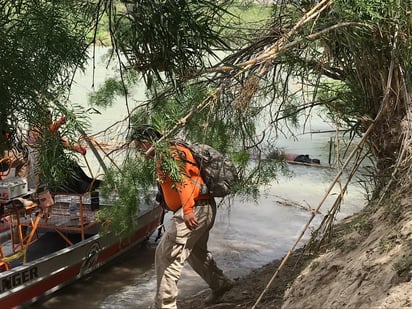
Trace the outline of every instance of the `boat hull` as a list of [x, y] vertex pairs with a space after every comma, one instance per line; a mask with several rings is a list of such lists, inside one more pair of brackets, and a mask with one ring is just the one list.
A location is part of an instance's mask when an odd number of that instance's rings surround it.
[[155, 206], [155, 207], [139, 215], [136, 222], [138, 227], [134, 233], [126, 239], [121, 239], [112, 233], [97, 234], [68, 247], [62, 249], [22, 265], [0, 273], [0, 308], [12, 308], [31, 303], [45, 296], [58, 290], [64, 286], [86, 275], [99, 268], [124, 252], [147, 239], [159, 226], [162, 212], [161, 207]]

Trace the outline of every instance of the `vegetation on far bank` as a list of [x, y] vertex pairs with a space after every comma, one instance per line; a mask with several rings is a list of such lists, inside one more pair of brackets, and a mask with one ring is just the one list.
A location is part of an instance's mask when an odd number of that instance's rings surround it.
[[[252, 36], [258, 31], [265, 28], [271, 17], [272, 5], [267, 4], [267, 5], [260, 4], [252, 1], [246, 1], [236, 0], [228, 6], [227, 11], [222, 18], [223, 23], [228, 27], [227, 32], [232, 35], [236, 35], [236, 30], [232, 30], [229, 28], [234, 28], [243, 29], [243, 31], [247, 31]], [[98, 26], [96, 33], [91, 33], [87, 36], [90, 40], [95, 39], [98, 45], [107, 46], [112, 46], [109, 28], [109, 19], [106, 12], [102, 17]], [[124, 10], [121, 5], [120, 1], [115, 1], [117, 4], [117, 9], [121, 11]], [[238, 39], [242, 41], [247, 42], [250, 38], [239, 36]]]

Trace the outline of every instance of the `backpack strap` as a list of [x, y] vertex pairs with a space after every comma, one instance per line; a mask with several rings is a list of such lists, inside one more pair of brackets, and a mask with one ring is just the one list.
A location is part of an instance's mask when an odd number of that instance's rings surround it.
[[[189, 150], [192, 154], [193, 158], [194, 158], [192, 150], [187, 142], [184, 141], [179, 139], [176, 139], [170, 142], [176, 146], [182, 146]], [[199, 168], [200, 168], [199, 164], [195, 161], [188, 160], [185, 154], [180, 152], [179, 151], [179, 156], [182, 161], [186, 163], [188, 163]]]
[[188, 143], [182, 140], [174, 140], [172, 143], [176, 146], [182, 146], [189, 150], [193, 157], [194, 161], [188, 160], [185, 154], [181, 154], [179, 151], [179, 156], [181, 155], [180, 159], [184, 162], [192, 165], [198, 167], [199, 171], [199, 175], [205, 183], [201, 184], [196, 181], [192, 179], [192, 183], [195, 185], [200, 187], [200, 189], [199, 194], [203, 195], [205, 194], [209, 194], [209, 189], [207, 185], [206, 184], [205, 180], [202, 176], [201, 172], [201, 168], [199, 164], [197, 162], [194, 155], [193, 156], [193, 151]]

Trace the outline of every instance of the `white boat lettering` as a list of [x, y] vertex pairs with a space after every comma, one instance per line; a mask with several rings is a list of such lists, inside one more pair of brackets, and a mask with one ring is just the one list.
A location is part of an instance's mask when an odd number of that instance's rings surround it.
[[4, 292], [36, 278], [38, 278], [38, 270], [36, 266], [33, 267], [28, 269], [27, 269], [2, 279], [1, 284], [1, 292]]

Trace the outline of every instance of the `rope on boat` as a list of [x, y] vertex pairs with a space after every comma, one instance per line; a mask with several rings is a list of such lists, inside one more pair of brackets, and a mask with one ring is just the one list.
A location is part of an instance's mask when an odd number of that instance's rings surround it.
[[25, 249], [23, 250], [22, 250], [13, 255], [1, 258], [0, 261], [7, 263], [8, 263], [14, 260], [18, 259], [23, 256], [23, 263], [26, 263], [26, 249]]

